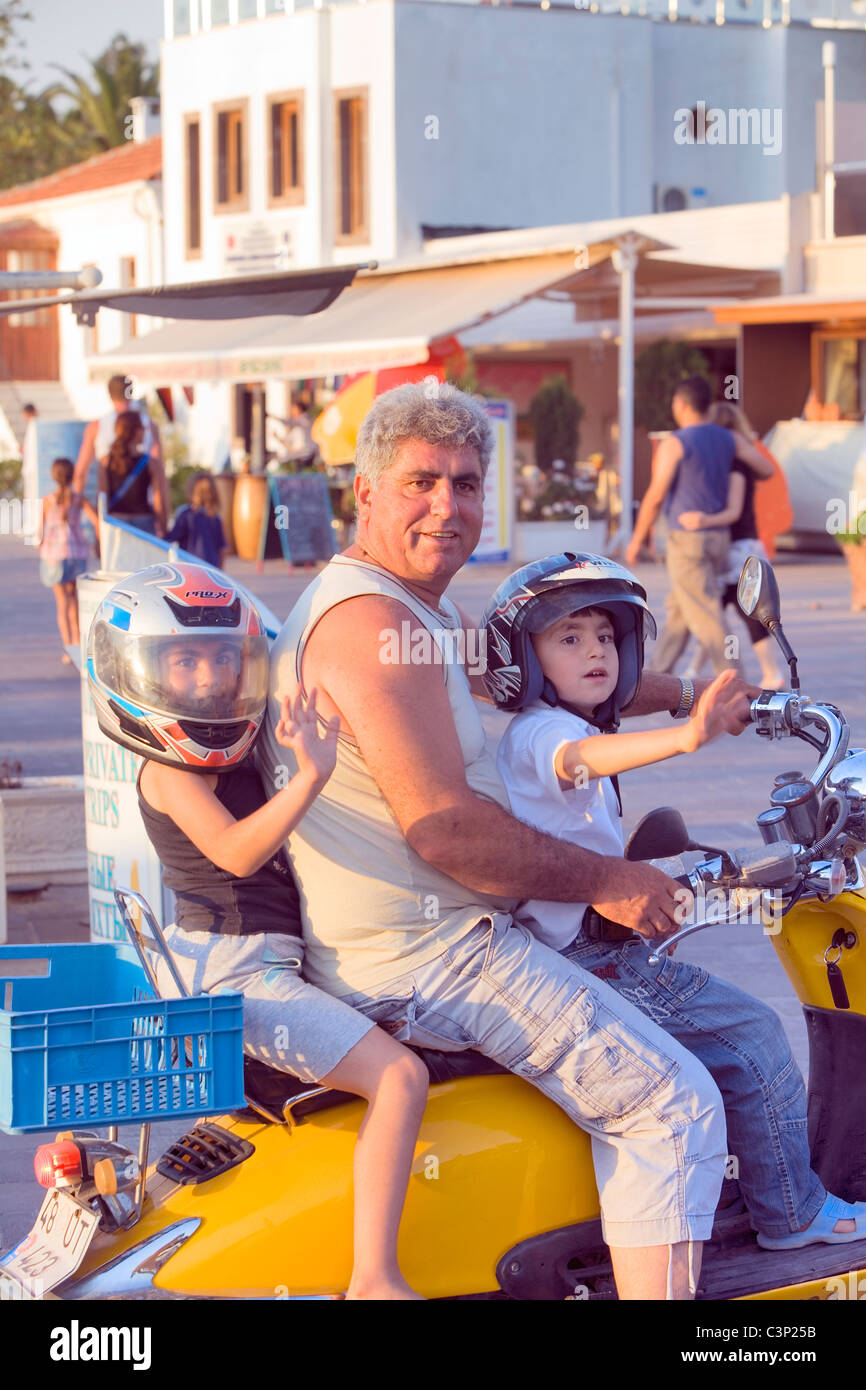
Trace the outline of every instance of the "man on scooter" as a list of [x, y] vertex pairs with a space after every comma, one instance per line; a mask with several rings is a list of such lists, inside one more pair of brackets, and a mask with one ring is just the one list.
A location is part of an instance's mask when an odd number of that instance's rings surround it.
[[[477, 543], [482, 523], [483, 476], [492, 450], [492, 432], [482, 405], [452, 387], [403, 386], [379, 398], [362, 426], [357, 453], [358, 540], [311, 583], [285, 624], [272, 655], [272, 707], [297, 674], [306, 689], [319, 688], [322, 715], [340, 717], [337, 767], [330, 783], [293, 835], [292, 860], [301, 885], [309, 979], [372, 1016], [400, 1040], [447, 1049], [475, 1048], [540, 1088], [591, 1134], [605, 1230], [621, 1298], [688, 1297], [696, 1282], [695, 1244], [709, 1236], [727, 1151], [719, 1092], [697, 1058], [600, 979], [536, 940], [510, 916], [519, 901], [543, 896], [584, 903], [652, 940], [675, 928], [679, 885], [651, 866], [598, 855], [534, 830], [512, 816], [472, 698], [470, 679], [441, 633], [460, 630], [461, 617], [444, 592]], [[648, 675], [630, 713], [645, 714], [682, 707], [687, 688], [676, 677]], [[268, 738], [264, 772], [277, 787], [285, 754]], [[749, 689], [743, 686], [741, 706], [731, 706], [729, 733], [745, 727]], [[403, 660], [392, 661], [396, 634], [403, 634]]]

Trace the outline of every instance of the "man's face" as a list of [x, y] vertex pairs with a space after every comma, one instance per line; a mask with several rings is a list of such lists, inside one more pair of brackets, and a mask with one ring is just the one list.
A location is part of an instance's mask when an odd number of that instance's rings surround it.
[[361, 525], [359, 539], [365, 550], [379, 563], [399, 577], [441, 593], [478, 544], [483, 520], [483, 479], [477, 450], [470, 446], [453, 449], [409, 439], [399, 446], [394, 462], [374, 489], [366, 478], [356, 479], [356, 494]]
[[684, 410], [687, 414], [687, 406], [683, 398], [678, 395], [673, 396], [671, 409], [673, 418], [678, 428], [682, 428], [684, 423]]

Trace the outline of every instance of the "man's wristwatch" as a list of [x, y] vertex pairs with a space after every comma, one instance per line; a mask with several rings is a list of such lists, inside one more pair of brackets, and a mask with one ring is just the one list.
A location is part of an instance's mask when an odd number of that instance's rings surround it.
[[680, 678], [681, 684], [681, 693], [679, 703], [675, 710], [670, 710], [671, 718], [676, 719], [684, 718], [689, 715], [695, 702], [695, 688], [694, 681], [688, 678]]

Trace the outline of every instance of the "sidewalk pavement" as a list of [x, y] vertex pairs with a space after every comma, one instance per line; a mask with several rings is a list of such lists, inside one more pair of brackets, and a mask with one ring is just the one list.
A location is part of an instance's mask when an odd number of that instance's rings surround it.
[[[0, 592], [4, 595], [0, 619], [0, 758], [19, 758], [27, 776], [82, 772], [79, 686], [76, 672], [61, 664], [52, 595], [39, 584], [36, 553], [14, 538], [0, 537]], [[626, 832], [653, 806], [674, 805], [681, 810], [695, 839], [724, 847], [760, 843], [753, 819], [766, 806], [775, 773], [791, 767], [811, 770], [816, 756], [805, 744], [764, 745], [749, 729], [737, 741], [717, 740], [691, 759], [680, 758], [629, 774], [623, 781]], [[777, 565], [786, 633], [799, 656], [803, 690], [814, 698], [838, 704], [852, 725], [851, 747], [866, 746], [866, 615], [850, 613], [848, 573], [840, 557], [784, 557]], [[678, 954], [760, 996], [779, 1012], [798, 1061], [805, 1071], [808, 1057], [805, 1029], [799, 1004], [766, 936], [755, 926], [709, 929], [683, 944]], [[83, 883], [9, 898], [9, 943], [30, 944], [89, 940], [87, 886]], [[38, 1138], [0, 1137], [0, 1250], [19, 1240], [31, 1224], [38, 1197], [32, 1177], [32, 1157]], [[254, 564], [231, 557], [226, 568], [242, 580], [282, 619], [313, 576], [313, 571], [288, 573], [283, 561], [268, 561], [259, 576]], [[456, 577], [449, 594], [475, 617], [511, 566], [468, 566]], [[662, 566], [641, 565], [636, 572], [661, 623], [667, 582]], [[740, 632], [746, 675], [758, 675], [743, 627], [731, 616], [731, 631]], [[166, 1144], [182, 1130], [165, 1124], [155, 1132], [153, 1145]], [[491, 733], [502, 727], [505, 717], [492, 710], [484, 719]], [[655, 726], [658, 716], [630, 723], [633, 729]]]

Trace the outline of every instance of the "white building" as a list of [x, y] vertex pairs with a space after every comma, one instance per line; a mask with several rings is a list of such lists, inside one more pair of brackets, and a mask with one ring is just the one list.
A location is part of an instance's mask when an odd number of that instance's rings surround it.
[[[520, 255], [521, 229], [587, 226], [684, 210], [773, 205], [814, 190], [823, 78], [820, 49], [829, 26], [856, 25], [838, 35], [837, 93], [841, 128], [851, 126], [847, 158], [865, 157], [866, 59], [866, 23], [856, 10], [863, 0], [724, 1], [699, 23], [711, 0], [647, 0], [638, 4], [519, 5], [383, 0], [307, 5], [285, 0], [166, 0], [166, 37], [162, 50], [166, 280], [178, 282], [274, 269], [377, 260], [385, 271], [412, 261], [442, 265], [474, 236], [509, 230], [513, 254]], [[264, 393], [268, 412], [284, 416], [293, 379], [395, 362], [399, 333], [376, 354], [377, 325], [371, 308], [369, 345], [333, 340], [324, 323], [274, 320], [216, 330], [177, 325], [158, 334], [142, 370], [150, 383], [176, 370], [195, 393], [186, 420], [196, 460], [216, 466], [250, 439], [251, 401]], [[768, 270], [767, 258], [753, 237], [751, 245], [713, 249], [709, 264]], [[355, 301], [351, 294], [323, 317], [341, 322]], [[99, 365], [102, 377], [118, 367], [116, 352]], [[316, 353], [298, 350], [305, 340], [329, 345]]]
[[[162, 70], [167, 276], [181, 280], [268, 268], [414, 257], [434, 240], [455, 231], [510, 229], [769, 200], [815, 187], [816, 106], [823, 94], [821, 47], [827, 29], [799, 23], [763, 28], [751, 23], [667, 23], [639, 14], [593, 13], [591, 9], [388, 0], [298, 8], [286, 0], [167, 0]], [[866, 20], [838, 37], [837, 99], [866, 104]], [[822, 4], [800, 0], [799, 10], [819, 18]], [[738, 2], [728, 12], [759, 17]]]

